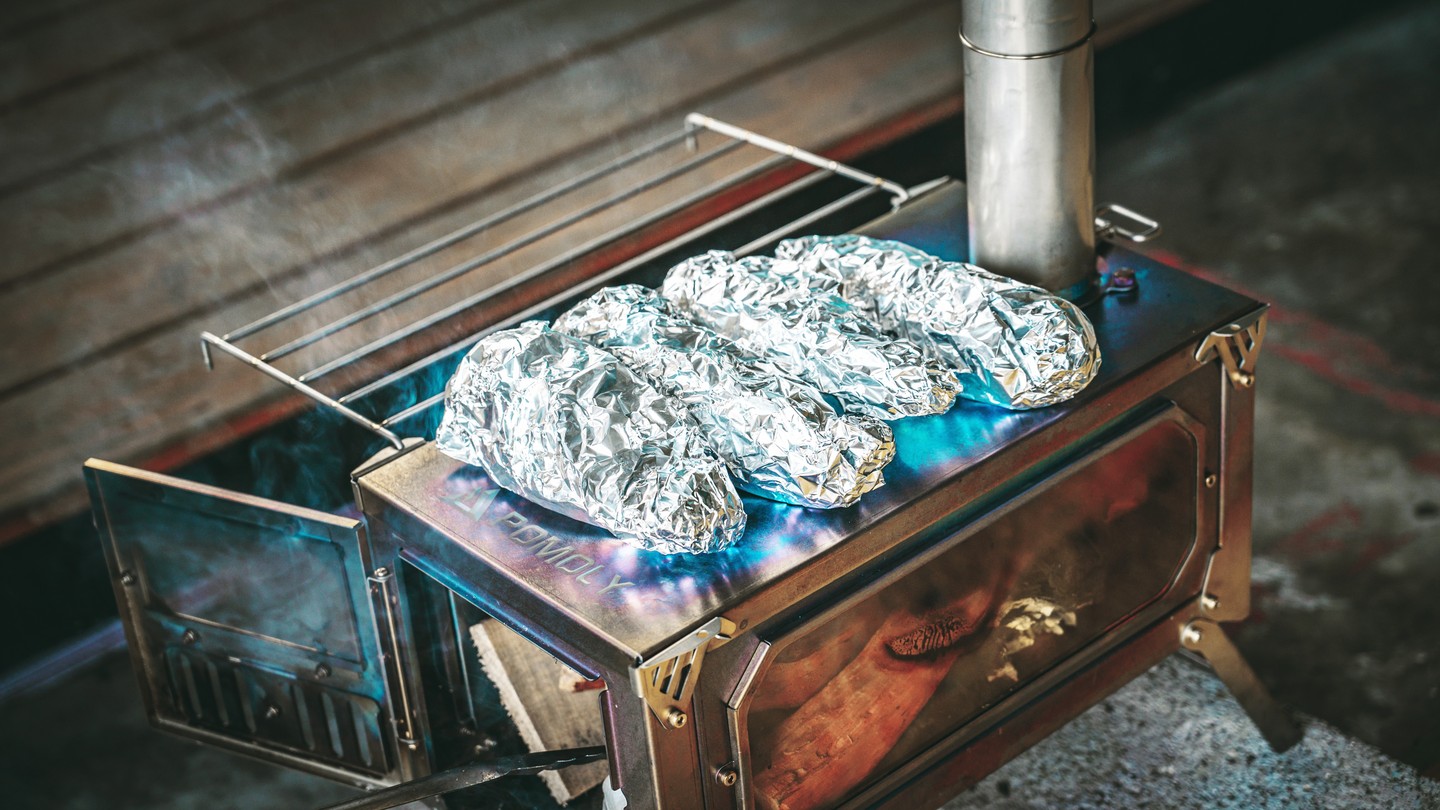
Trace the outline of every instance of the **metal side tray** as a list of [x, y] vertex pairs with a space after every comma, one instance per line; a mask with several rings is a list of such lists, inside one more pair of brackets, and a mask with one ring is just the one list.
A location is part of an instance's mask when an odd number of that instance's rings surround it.
[[365, 530], [361, 522], [93, 459], [84, 470], [131, 654], [151, 722], [158, 728], [269, 761], [362, 786], [389, 784], [403, 777], [398, 760], [367, 576]]

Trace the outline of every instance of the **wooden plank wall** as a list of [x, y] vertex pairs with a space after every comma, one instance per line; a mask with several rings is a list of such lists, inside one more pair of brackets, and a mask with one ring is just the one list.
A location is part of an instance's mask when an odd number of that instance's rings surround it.
[[[88, 455], [158, 467], [229, 439], [275, 384], [232, 362], [205, 373], [197, 333], [230, 329], [677, 128], [686, 112], [696, 110], [818, 149], [907, 114], [918, 121], [956, 111], [961, 81], [957, 0], [160, 0], [13, 0], [0, 6], [0, 298], [0, 425], [7, 464], [0, 468], [0, 539], [83, 507], [79, 465]], [[417, 310], [497, 282], [535, 259], [521, 255], [413, 305]], [[1165, 5], [1153, 0], [1101, 0], [1096, 15], [1119, 32]], [[416, 268], [429, 273], [497, 242], [504, 229]], [[721, 160], [696, 176], [695, 185], [736, 168]], [[297, 325], [303, 331], [336, 314], [324, 310]], [[622, 218], [661, 200], [652, 196], [615, 215]]]

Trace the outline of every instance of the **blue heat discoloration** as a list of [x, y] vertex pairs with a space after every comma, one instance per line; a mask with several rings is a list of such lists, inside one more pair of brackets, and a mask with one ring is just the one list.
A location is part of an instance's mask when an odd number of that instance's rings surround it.
[[[692, 626], [801, 569], [855, 537], [870, 531], [948, 482], [961, 481], [961, 500], [994, 495], [994, 482], [966, 487], [967, 476], [1020, 440], [1054, 428], [1098, 396], [1209, 331], [1257, 308], [1253, 300], [1114, 247], [1106, 261], [1134, 269], [1139, 289], [1130, 295], [1102, 297], [1086, 308], [1096, 327], [1104, 360], [1098, 378], [1074, 400], [1056, 407], [1017, 412], [963, 401], [946, 414], [893, 421], [898, 457], [885, 469], [886, 486], [866, 495], [858, 505], [837, 510], [813, 510], [745, 498], [748, 524], [744, 538], [731, 550], [703, 556], [665, 556], [632, 548], [600, 530], [559, 516], [503, 490], [478, 519], [462, 497], [478, 489], [493, 488], [481, 471], [462, 465], [426, 445], [378, 469], [375, 486], [385, 490], [385, 481], [397, 481], [388, 497], [424, 515], [454, 541], [430, 530], [406, 539], [407, 544], [455, 572], [454, 580], [486, 581], [498, 570], [544, 600], [585, 616], [614, 641], [639, 647]], [[954, 227], [907, 222], [904, 208], [871, 232], [903, 239], [945, 257], [964, 249], [952, 235]], [[936, 192], [952, 210], [963, 197], [963, 186]], [[1081, 451], [1099, 438], [1076, 435], [1069, 450]]]
[[914, 201], [909, 205], [855, 232], [862, 234], [904, 242], [946, 261], [968, 261], [968, 235], [966, 230], [965, 187], [957, 183], [942, 187]]

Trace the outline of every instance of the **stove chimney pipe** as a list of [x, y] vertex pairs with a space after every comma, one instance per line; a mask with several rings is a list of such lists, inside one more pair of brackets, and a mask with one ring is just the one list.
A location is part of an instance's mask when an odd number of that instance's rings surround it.
[[1046, 288], [1073, 300], [1087, 297], [1096, 287], [1094, 200], [1093, 20], [1091, 0], [964, 0], [960, 37], [964, 45], [964, 98], [970, 261], [988, 270]]

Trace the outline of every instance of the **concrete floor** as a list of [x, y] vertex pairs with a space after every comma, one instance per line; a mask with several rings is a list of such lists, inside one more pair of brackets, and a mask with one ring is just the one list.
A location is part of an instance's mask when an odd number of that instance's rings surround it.
[[1110, 810], [1114, 808], [1205, 808], [1209, 810], [1259, 810], [1263, 808], [1305, 808], [1309, 810], [1355, 810], [1380, 807], [1399, 810], [1440, 807], [1440, 786], [1325, 722], [1309, 720], [1303, 742], [1281, 755], [1272, 751], [1210, 671], [1177, 656], [1142, 676], [945, 806], [944, 810]]
[[1182, 264], [1275, 304], [1258, 370], [1256, 427], [1254, 613], [1235, 639], [1279, 698], [1440, 779], [1440, 607], [1433, 590], [1440, 579], [1440, 320], [1434, 309], [1440, 294], [1436, 238], [1440, 233], [1440, 5], [1430, 2], [1331, 39], [1233, 83], [1153, 125], [1105, 144], [1099, 160], [1101, 194], [1155, 215], [1167, 225], [1160, 247]]
[[[1173, 261], [1276, 303], [1259, 371], [1257, 421], [1255, 615], [1233, 634], [1276, 696], [1315, 719], [1304, 743], [1282, 756], [1271, 753], [1212, 676], [1175, 659], [1133, 683], [950, 804], [949, 808], [1154, 807], [1440, 807], [1440, 700], [1440, 606], [1430, 592], [1440, 580], [1440, 368], [1432, 354], [1440, 349], [1440, 264], [1432, 240], [1440, 231], [1440, 3], [1427, 3], [1342, 33], [1240, 78], [1101, 146], [1101, 194], [1163, 219], [1168, 234], [1157, 248]], [[146, 730], [124, 661], [109, 659], [67, 682], [0, 710], [0, 794], [22, 807], [307, 807], [346, 795], [341, 788], [173, 740]]]

